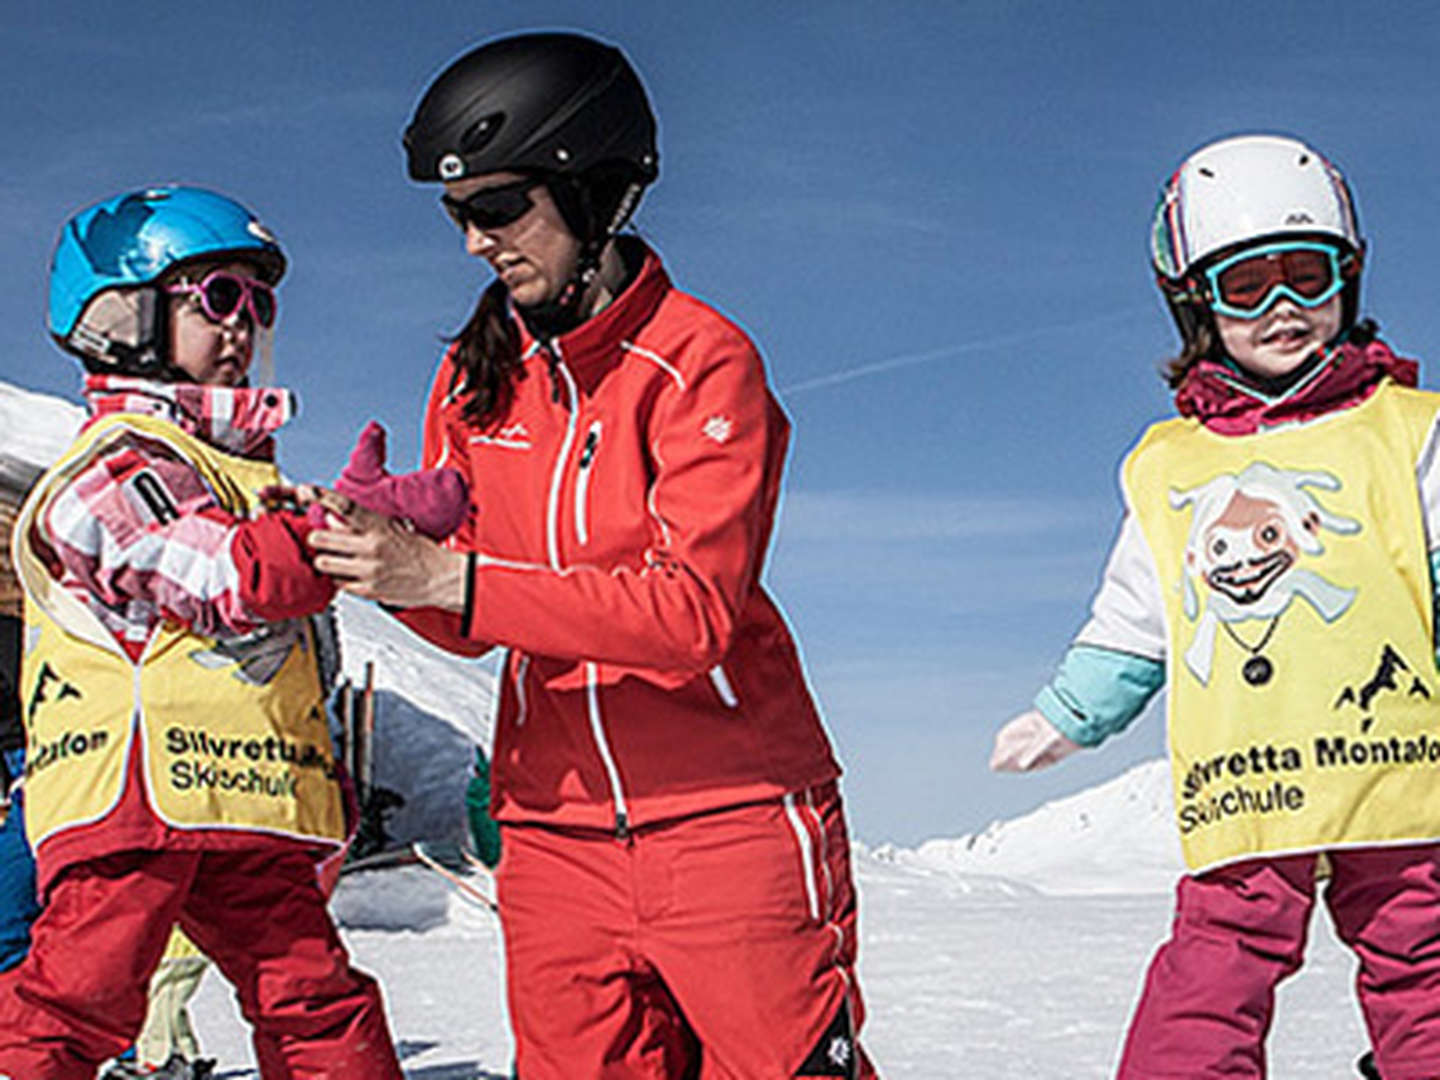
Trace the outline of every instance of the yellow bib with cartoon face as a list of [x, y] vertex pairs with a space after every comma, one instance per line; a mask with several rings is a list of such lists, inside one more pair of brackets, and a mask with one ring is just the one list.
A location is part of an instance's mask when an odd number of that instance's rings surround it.
[[138, 663], [133, 663], [95, 614], [50, 575], [41, 523], [56, 492], [122, 436], [137, 434], [164, 444], [195, 467], [226, 511], [242, 517], [256, 511], [259, 490], [280, 480], [275, 466], [226, 454], [154, 417], [125, 414], [106, 417], [88, 428], [37, 485], [25, 505], [15, 533], [16, 566], [26, 593], [26, 648], [22, 666], [21, 697], [27, 733], [26, 825], [34, 847], [63, 830], [104, 817], [118, 802], [123, 792], [126, 760], [135, 743], [142, 757], [146, 799], [161, 821], [176, 828], [250, 830], [333, 844], [344, 838], [343, 815], [325, 712], [313, 631], [308, 620], [285, 620], [240, 638], [210, 638], [169, 620], [158, 625]]
[[1440, 688], [1435, 658], [1431, 576], [1416, 477], [1417, 463], [1440, 406], [1440, 396], [1387, 384], [1359, 406], [1298, 426], [1238, 437], [1216, 435], [1192, 420], [1173, 420], [1151, 428], [1125, 462], [1123, 482], [1155, 561], [1165, 599], [1169, 730], [1176, 818], [1187, 863], [1193, 871], [1247, 857], [1337, 847], [1431, 841], [1440, 837]]

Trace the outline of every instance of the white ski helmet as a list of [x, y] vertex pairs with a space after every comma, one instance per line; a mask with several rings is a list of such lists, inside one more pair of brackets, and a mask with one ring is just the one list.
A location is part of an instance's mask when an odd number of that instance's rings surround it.
[[1350, 270], [1344, 292], [1343, 330], [1353, 325], [1358, 307], [1359, 262], [1364, 251], [1350, 191], [1341, 171], [1316, 150], [1297, 139], [1278, 135], [1251, 134], [1226, 138], [1207, 145], [1191, 154], [1163, 187], [1154, 214], [1151, 233], [1151, 261], [1183, 338], [1190, 343], [1199, 324], [1209, 318], [1200, 271], [1219, 257], [1262, 240], [1308, 237], [1338, 241]]
[[1205, 146], [1188, 157], [1165, 186], [1156, 209], [1152, 233], [1152, 257], [1156, 271], [1171, 280], [1183, 277], [1208, 256], [1255, 240], [1291, 234], [1325, 235], [1343, 241], [1353, 253], [1363, 250], [1350, 193], [1342, 173], [1318, 152], [1296, 139], [1272, 135], [1247, 135], [1228, 138]]

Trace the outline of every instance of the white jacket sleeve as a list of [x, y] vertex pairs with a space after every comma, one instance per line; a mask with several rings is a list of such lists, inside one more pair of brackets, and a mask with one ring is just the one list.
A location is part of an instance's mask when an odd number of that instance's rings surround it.
[[1132, 723], [1165, 681], [1166, 633], [1163, 596], [1154, 558], [1135, 517], [1128, 509], [1092, 607], [1092, 615], [1072, 644], [1053, 679], [1035, 697], [1035, 706], [1058, 731], [1080, 746], [1095, 746]]

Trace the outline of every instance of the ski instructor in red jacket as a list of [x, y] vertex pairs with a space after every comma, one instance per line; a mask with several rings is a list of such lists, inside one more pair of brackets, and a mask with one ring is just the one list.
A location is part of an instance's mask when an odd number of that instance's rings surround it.
[[574, 33], [532, 33], [491, 41], [458, 58], [428, 88], [404, 137], [411, 179], [443, 184], [442, 202], [471, 254], [487, 262], [495, 276], [441, 362], [426, 410], [424, 465], [458, 469], [470, 486], [471, 514], [443, 545], [326, 493], [345, 521], [312, 535], [318, 566], [352, 592], [387, 603], [418, 633], [463, 656], [504, 648], [494, 763], [494, 812], [504, 835], [498, 878], [519, 1074], [526, 1079], [874, 1077], [857, 1038], [863, 1011], [855, 977], [856, 907], [836, 764], [784, 621], [760, 582], [788, 440], [788, 422], [767, 387], [762, 362], [744, 332], [704, 303], [674, 287], [654, 250], [620, 231], [658, 170], [654, 119], [640, 80], [620, 50]]

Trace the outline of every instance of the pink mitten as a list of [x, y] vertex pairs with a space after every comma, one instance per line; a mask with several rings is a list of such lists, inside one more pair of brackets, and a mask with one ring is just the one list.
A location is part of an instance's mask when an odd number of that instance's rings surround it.
[[457, 470], [446, 468], [422, 470], [392, 476], [386, 468], [386, 431], [378, 422], [371, 421], [362, 431], [346, 465], [335, 485], [336, 490], [369, 510], [391, 517], [408, 519], [418, 532], [435, 539], [442, 539], [455, 531], [464, 520], [469, 508], [468, 484]]

